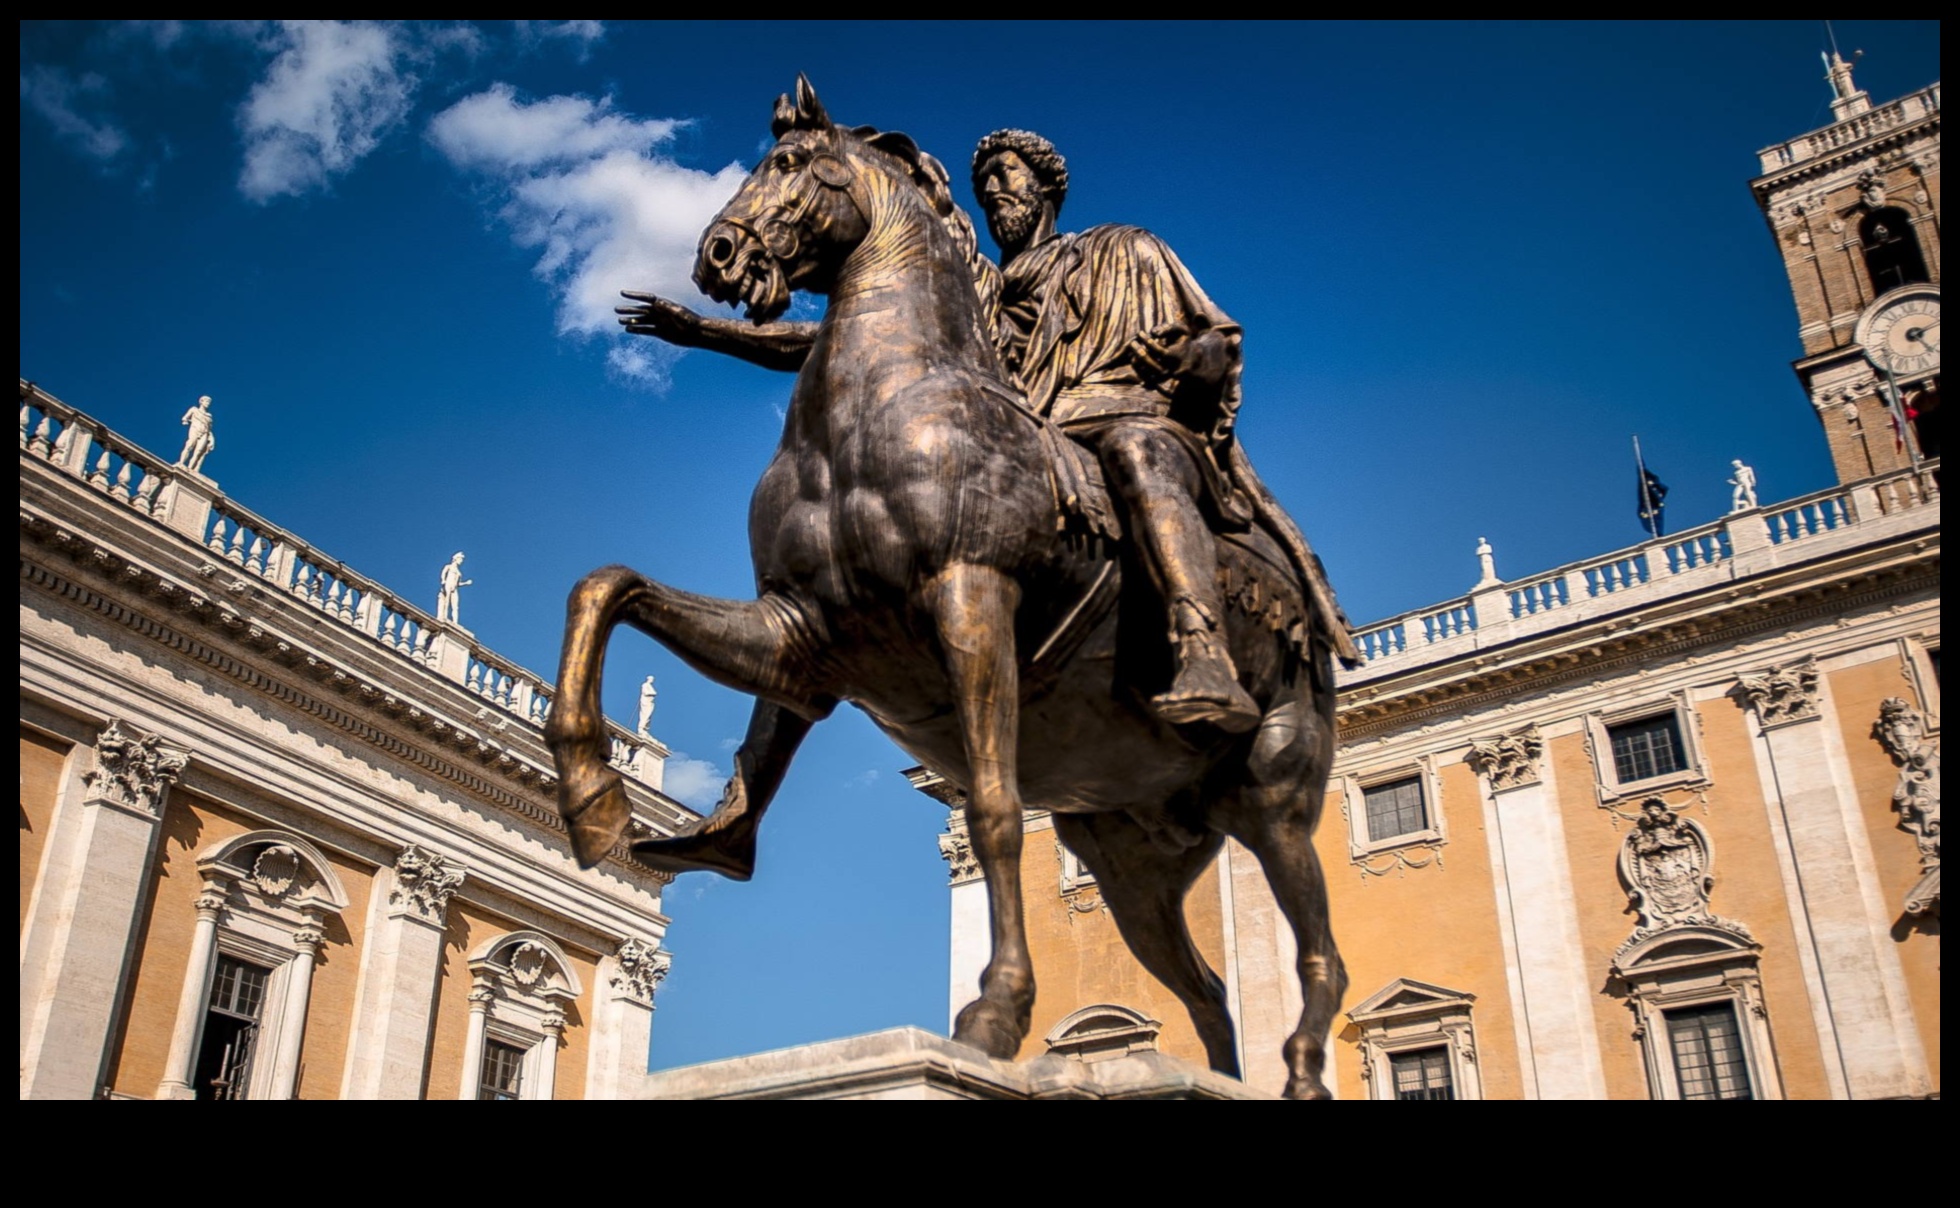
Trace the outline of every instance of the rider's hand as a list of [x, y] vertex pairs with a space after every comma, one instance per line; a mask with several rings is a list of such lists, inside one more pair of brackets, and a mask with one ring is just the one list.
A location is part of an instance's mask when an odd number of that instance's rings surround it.
[[656, 337], [676, 345], [690, 347], [699, 346], [703, 318], [688, 308], [654, 294], [629, 291], [622, 291], [623, 296], [636, 301], [640, 305], [616, 307], [620, 322], [629, 332]]
[[1176, 379], [1186, 368], [1190, 356], [1192, 340], [1191, 333], [1182, 325], [1172, 324], [1138, 336], [1128, 345], [1128, 358], [1143, 385], [1171, 393], [1176, 389]]

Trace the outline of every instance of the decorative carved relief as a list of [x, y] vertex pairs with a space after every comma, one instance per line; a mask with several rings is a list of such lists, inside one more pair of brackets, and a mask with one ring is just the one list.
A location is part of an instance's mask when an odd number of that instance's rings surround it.
[[528, 989], [537, 985], [549, 973], [552, 962], [549, 954], [543, 946], [533, 942], [526, 942], [513, 948], [509, 957], [509, 968], [512, 979], [519, 985]]
[[1638, 919], [1634, 932], [1620, 947], [1621, 954], [1663, 932], [1680, 927], [1712, 927], [1750, 941], [1746, 927], [1713, 914], [1709, 904], [1713, 885], [1710, 850], [1706, 834], [1693, 822], [1683, 818], [1658, 797], [1643, 801], [1641, 816], [1620, 847], [1619, 870], [1630, 904]]
[[1939, 738], [1928, 734], [1924, 715], [1900, 697], [1884, 699], [1873, 733], [1901, 768], [1891, 801], [1899, 816], [1898, 826], [1914, 837], [1920, 856], [1921, 877], [1907, 893], [1904, 906], [1907, 915], [1939, 915], [1941, 862], [1940, 807], [1941, 750]]
[[1880, 170], [1867, 168], [1858, 175], [1858, 183], [1862, 202], [1870, 209], [1876, 210], [1885, 206], [1887, 198], [1887, 185]]
[[399, 914], [410, 914], [424, 921], [440, 924], [444, 919], [449, 900], [466, 879], [466, 873], [440, 856], [412, 843], [399, 854], [394, 867], [394, 882], [389, 901], [391, 909]]
[[283, 897], [297, 884], [302, 868], [302, 862], [296, 850], [284, 844], [273, 844], [262, 849], [252, 866], [250, 880], [263, 894], [275, 899]]
[[672, 960], [671, 954], [658, 949], [654, 943], [636, 938], [628, 938], [621, 943], [615, 955], [617, 964], [609, 982], [615, 990], [646, 1005], [650, 1005], [659, 984], [670, 972]]
[[981, 874], [968, 831], [963, 808], [955, 808], [949, 816], [947, 832], [938, 837], [938, 845], [941, 857], [949, 863], [949, 884], [958, 885], [978, 879]]
[[1512, 733], [1472, 743], [1468, 760], [1489, 781], [1491, 792], [1499, 792], [1540, 782], [1540, 762], [1543, 752], [1543, 741], [1539, 729], [1534, 725]]
[[112, 719], [95, 741], [95, 766], [83, 776], [94, 797], [160, 817], [165, 793], [177, 781], [188, 762], [187, 753], [162, 746], [158, 737], [124, 729], [119, 719]]
[[1738, 690], [1749, 706], [1757, 712], [1761, 724], [1765, 729], [1819, 717], [1819, 675], [1813, 662], [1791, 667], [1771, 666], [1759, 674], [1739, 676]]

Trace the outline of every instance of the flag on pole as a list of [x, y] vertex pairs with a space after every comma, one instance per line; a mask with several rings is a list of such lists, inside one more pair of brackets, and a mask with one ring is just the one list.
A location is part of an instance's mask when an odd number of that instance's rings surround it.
[[1649, 470], [1645, 467], [1638, 438], [1634, 436], [1633, 442], [1638, 480], [1637, 513], [1642, 524], [1655, 539], [1664, 535], [1663, 511], [1665, 498], [1668, 488]]

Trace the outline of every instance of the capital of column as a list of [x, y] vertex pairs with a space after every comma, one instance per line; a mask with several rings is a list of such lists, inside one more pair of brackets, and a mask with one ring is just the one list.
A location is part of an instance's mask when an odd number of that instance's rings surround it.
[[206, 875], [193, 904], [199, 921], [217, 923], [228, 903], [227, 886], [224, 878]]
[[608, 981], [617, 995], [650, 1007], [659, 984], [670, 973], [672, 954], [659, 949], [656, 942], [630, 936], [621, 943], [615, 955], [616, 966]]
[[155, 734], [144, 734], [131, 727], [126, 729], [120, 719], [112, 719], [96, 739], [94, 765], [84, 776], [91, 803], [105, 803], [149, 818], [161, 818], [166, 792], [179, 778], [188, 762], [188, 753], [163, 746]]
[[1540, 764], [1544, 746], [1542, 736], [1535, 724], [1511, 733], [1472, 742], [1468, 758], [1478, 772], [1487, 779], [1493, 793], [1539, 783], [1541, 778]]
[[394, 882], [390, 891], [389, 904], [391, 917], [405, 917], [439, 926], [444, 923], [449, 902], [468, 875], [448, 859], [411, 843], [398, 856], [394, 866]]
[[1817, 719], [1820, 715], [1820, 679], [1814, 660], [1801, 665], [1769, 667], [1759, 674], [1739, 676], [1735, 692], [1756, 712], [1763, 729]]

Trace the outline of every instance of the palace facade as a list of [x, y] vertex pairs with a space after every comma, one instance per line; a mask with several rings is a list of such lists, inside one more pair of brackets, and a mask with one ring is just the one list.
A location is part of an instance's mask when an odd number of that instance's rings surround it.
[[[1361, 628], [1362, 665], [1339, 676], [1339, 745], [1316, 842], [1350, 986], [1329, 1052], [1337, 1096], [1358, 1099], [1913, 1099], [1940, 1095], [1940, 836], [1939, 85], [1876, 108], [1836, 62], [1834, 123], [1763, 151], [1753, 187], [1791, 280], [1804, 354], [1794, 363], [1833, 454], [1838, 484], [1765, 507], [1738, 492], [1737, 511], [1711, 524], [1507, 582], [1488, 561], [1470, 594]], [[1029, 815], [1022, 865], [1040, 993], [1025, 1058], [1051, 1050], [1088, 1060], [1150, 1046], [1204, 1061], [1183, 1007], [1130, 957], [1091, 879], [1036, 812]], [[1273, 1090], [1285, 1083], [1280, 1046], [1301, 1012], [1292, 939], [1253, 857], [1231, 841], [1186, 901], [1198, 946], [1225, 979], [1248, 1083]], [[941, 850], [952, 865], [951, 1008], [970, 1000], [988, 955], [985, 895], [956, 811]], [[923, 773], [921, 788], [954, 797]]]
[[[644, 1076], [656, 987], [668, 969], [661, 875], [635, 861], [624, 843], [591, 872], [575, 867], [552, 798], [556, 780], [541, 736], [553, 689], [538, 677], [226, 496], [207, 476], [153, 455], [23, 379], [20, 386], [20, 1096], [25, 1099], [611, 1098]], [[671, 832], [696, 816], [660, 791], [666, 747], [615, 724], [612, 748], [636, 812], [632, 836]]]

